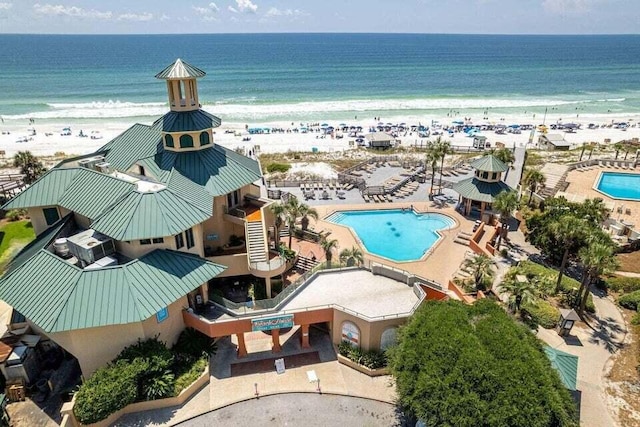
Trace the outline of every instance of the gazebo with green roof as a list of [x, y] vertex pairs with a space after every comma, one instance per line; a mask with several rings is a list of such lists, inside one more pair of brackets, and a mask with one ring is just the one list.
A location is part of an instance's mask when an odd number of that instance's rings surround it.
[[474, 176], [454, 184], [453, 188], [459, 195], [459, 200], [464, 215], [467, 216], [471, 214], [473, 208], [479, 209], [481, 218], [483, 217], [485, 210], [490, 209], [493, 202], [498, 194], [504, 191], [512, 191], [512, 188], [502, 181], [502, 173], [508, 171], [508, 166], [493, 155], [486, 155], [472, 162], [471, 165], [475, 170]]

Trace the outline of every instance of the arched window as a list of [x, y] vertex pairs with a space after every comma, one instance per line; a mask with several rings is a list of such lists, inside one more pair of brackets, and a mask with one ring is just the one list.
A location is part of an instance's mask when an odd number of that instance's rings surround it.
[[166, 134], [165, 137], [165, 145], [168, 147], [174, 147], [174, 141], [172, 135], [168, 134]]
[[397, 328], [391, 327], [384, 330], [381, 336], [380, 345], [380, 350], [385, 350], [396, 343], [397, 335]]
[[360, 346], [359, 336], [360, 332], [359, 328], [353, 323], [349, 321], [342, 322], [341, 340], [349, 342], [352, 345], [358, 347]]
[[210, 140], [208, 132], [202, 132], [200, 135], [200, 146], [204, 146], [209, 144], [210, 142]]
[[194, 146], [193, 143], [193, 139], [191, 135], [186, 134], [180, 136], [180, 148], [190, 148]]

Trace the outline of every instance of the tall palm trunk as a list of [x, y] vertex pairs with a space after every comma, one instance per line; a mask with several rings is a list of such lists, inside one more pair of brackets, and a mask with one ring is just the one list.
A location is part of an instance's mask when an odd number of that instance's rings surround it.
[[528, 206], [531, 207], [532, 205], [533, 195], [535, 188], [535, 186], [530, 186], [530, 196], [528, 202]]
[[433, 189], [435, 181], [435, 176], [436, 168], [434, 164], [432, 164], [432, 173], [431, 182], [430, 193], [432, 196], [434, 192]]
[[442, 191], [442, 178], [443, 166], [445, 155], [443, 152], [441, 159], [440, 171], [439, 186], [439, 195]]
[[568, 261], [569, 252], [569, 248], [565, 246], [565, 252], [564, 252], [560, 267], [558, 276], [555, 288], [555, 293], [559, 292], [564, 271], [565, 271], [567, 261]]
[[592, 281], [592, 279], [591, 275], [587, 275], [588, 279], [586, 284], [585, 285], [584, 292], [580, 297], [580, 302], [579, 309], [578, 313], [580, 317], [583, 317], [586, 305], [587, 300], [590, 293], [590, 285]]

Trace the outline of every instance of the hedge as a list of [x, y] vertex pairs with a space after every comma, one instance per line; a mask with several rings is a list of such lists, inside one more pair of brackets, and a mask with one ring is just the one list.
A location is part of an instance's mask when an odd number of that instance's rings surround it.
[[542, 326], [543, 328], [550, 329], [555, 328], [559, 319], [560, 311], [545, 300], [539, 300], [534, 303], [529, 303], [522, 306], [521, 311], [524, 318], [529, 317], [532, 323]]
[[272, 163], [268, 165], [267, 164], [266, 170], [267, 168], [267, 172], [271, 173], [278, 172], [283, 172], [281, 173], [287, 172], [291, 168], [291, 164], [281, 163]]
[[603, 280], [607, 288], [608, 288], [615, 292], [621, 292], [628, 293], [640, 290], [640, 278], [633, 277], [617, 276], [612, 276], [614, 277], [609, 277]]
[[625, 308], [632, 310], [637, 311], [640, 304], [640, 291], [636, 291], [620, 296], [617, 301], [619, 305]]
[[374, 350], [364, 351], [359, 347], [354, 346], [346, 341], [342, 341], [338, 346], [338, 350], [339, 354], [354, 362], [364, 366], [370, 369], [378, 369], [387, 366], [387, 359], [385, 353], [380, 351]]

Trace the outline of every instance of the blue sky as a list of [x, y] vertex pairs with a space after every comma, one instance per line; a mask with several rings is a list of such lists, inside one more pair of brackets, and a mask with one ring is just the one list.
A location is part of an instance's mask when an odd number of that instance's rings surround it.
[[37, 0], [0, 0], [0, 33], [97, 33], [101, 34], [134, 33], [237, 33], [260, 32], [384, 32], [439, 33], [537, 34], [597, 34], [638, 33], [638, 0], [359, 0], [218, 0], [214, 1], [178, 0]]

